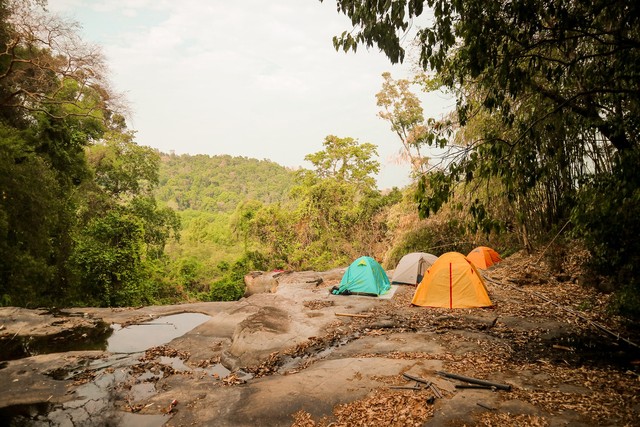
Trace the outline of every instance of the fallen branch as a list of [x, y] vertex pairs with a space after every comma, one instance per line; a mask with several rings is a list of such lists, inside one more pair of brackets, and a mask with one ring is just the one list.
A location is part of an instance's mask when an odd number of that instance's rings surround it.
[[491, 390], [495, 388], [494, 387], [486, 385], [474, 384], [456, 384], [455, 387], [457, 389], [487, 389]]
[[413, 386], [391, 386], [388, 388], [393, 389], [402, 389], [415, 390], [419, 390], [423, 387], [421, 387], [417, 385]]
[[23, 329], [24, 325], [22, 325], [18, 330], [9, 341], [10, 341], [16, 338], [16, 337], [21, 331]]
[[484, 385], [485, 386], [494, 387], [498, 389], [509, 391], [511, 390], [511, 385], [498, 383], [493, 382], [460, 375], [446, 372], [442, 371], [438, 371], [437, 373], [445, 377], [459, 380], [474, 384]]
[[438, 387], [433, 383], [431, 383], [430, 386], [429, 386], [435, 395], [436, 397], [440, 398], [444, 397], [443, 396]]
[[552, 348], [562, 350], [571, 352], [575, 350], [574, 349], [570, 347], [559, 345], [554, 345], [556, 344], [552, 345]]
[[372, 317], [370, 315], [360, 314], [342, 313], [335, 313], [336, 316], [354, 317], [359, 318], [368, 318]]
[[425, 384], [426, 388], [430, 388], [434, 394], [437, 398], [442, 398], [443, 396], [441, 392], [437, 386], [432, 382], [428, 380], [418, 377], [405, 373], [403, 373], [403, 376], [408, 379], [421, 383]]
[[403, 373], [403, 376], [408, 379], [411, 380], [421, 383], [425, 384], [428, 386], [429, 386], [433, 383], [431, 381], [415, 376], [405, 373]]
[[488, 406], [488, 405], [483, 404], [479, 402], [477, 402], [477, 405], [481, 407], [492, 411], [496, 410], [496, 408]]

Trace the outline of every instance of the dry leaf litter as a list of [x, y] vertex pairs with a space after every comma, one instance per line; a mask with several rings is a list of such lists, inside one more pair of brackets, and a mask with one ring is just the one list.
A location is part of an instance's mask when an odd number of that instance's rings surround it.
[[[373, 309], [369, 318], [355, 318], [337, 321], [325, 337], [317, 337], [288, 351], [289, 355], [313, 354], [310, 349], [363, 336], [413, 331], [433, 333], [435, 338], [447, 351], [437, 353], [396, 351], [383, 356], [394, 359], [425, 359], [442, 361], [446, 371], [477, 378], [505, 382], [518, 378], [518, 373], [526, 373], [528, 380], [508, 392], [497, 393], [499, 401], [518, 400], [533, 405], [541, 414], [514, 414], [506, 412], [479, 410], [473, 425], [496, 426], [548, 426], [554, 417], [569, 413], [586, 425], [640, 425], [640, 377], [638, 373], [639, 353], [594, 327], [589, 322], [597, 322], [638, 344], [638, 331], [620, 318], [608, 315], [604, 309], [609, 296], [578, 284], [585, 254], [579, 249], [552, 262], [563, 264], [552, 266], [543, 255], [518, 253], [484, 273], [494, 305], [492, 309], [424, 309], [410, 306], [414, 287], [400, 287], [392, 300]], [[315, 426], [376, 426], [421, 425], [433, 415], [433, 407], [425, 403], [430, 394], [425, 391], [407, 391], [401, 393], [382, 388], [373, 391], [364, 399], [336, 406], [332, 417], [316, 420], [306, 411], [298, 411], [293, 418], [292, 427]], [[276, 371], [281, 355], [274, 353], [259, 371], [263, 374]], [[615, 362], [618, 353], [625, 353], [627, 359]], [[384, 318], [388, 326], [383, 328], [375, 327]], [[362, 354], [357, 357], [380, 357], [380, 354]], [[472, 351], [455, 351], [469, 348], [468, 343], [473, 344]], [[601, 354], [593, 351], [600, 348]]]

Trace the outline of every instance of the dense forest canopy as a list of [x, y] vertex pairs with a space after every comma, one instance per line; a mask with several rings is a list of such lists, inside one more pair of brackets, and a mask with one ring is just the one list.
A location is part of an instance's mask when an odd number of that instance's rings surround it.
[[200, 155], [163, 155], [161, 159], [159, 189], [155, 192], [158, 198], [178, 211], [191, 210], [231, 213], [238, 203], [247, 199], [257, 200], [263, 203], [275, 203], [285, 201], [288, 192], [293, 185], [295, 173], [269, 160], [261, 160], [225, 155], [216, 156]]
[[152, 301], [159, 290], [150, 281], [149, 266], [161, 259], [166, 241], [178, 232], [179, 226], [176, 215], [169, 209], [158, 206], [151, 192], [157, 184], [158, 154], [152, 149], [137, 146], [123, 119], [125, 111], [118, 95], [110, 89], [105, 69], [105, 60], [98, 48], [84, 43], [77, 36], [74, 25], [50, 15], [42, 7], [42, 2], [24, 1], [1, 1], [0, 56], [0, 175], [2, 194], [0, 202], [0, 299], [3, 304], [28, 305], [77, 303], [111, 305]]

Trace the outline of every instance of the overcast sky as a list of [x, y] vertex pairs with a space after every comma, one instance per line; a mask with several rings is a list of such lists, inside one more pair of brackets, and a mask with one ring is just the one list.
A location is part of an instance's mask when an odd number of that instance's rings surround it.
[[[369, 51], [361, 47], [356, 54], [336, 52], [332, 44], [332, 37], [352, 28], [348, 19], [336, 11], [335, 0], [260, 0], [49, 0], [49, 10], [76, 21], [82, 26], [81, 34], [84, 40], [101, 45], [108, 61], [114, 90], [125, 94], [132, 111], [129, 127], [137, 131], [137, 142], [167, 152], [216, 155], [222, 154], [272, 160], [284, 166], [312, 168], [311, 164], [304, 161], [305, 155], [319, 151], [326, 136], [350, 137], [377, 145], [382, 170], [377, 178], [379, 187], [403, 186], [409, 183], [409, 166], [397, 164], [400, 142], [392, 132], [388, 123], [378, 117], [375, 95], [381, 88], [383, 72], [390, 71], [395, 80], [412, 76], [411, 64], [392, 66], [385, 56], [376, 49]], [[439, 117], [454, 103], [442, 95], [422, 96], [426, 116]]]

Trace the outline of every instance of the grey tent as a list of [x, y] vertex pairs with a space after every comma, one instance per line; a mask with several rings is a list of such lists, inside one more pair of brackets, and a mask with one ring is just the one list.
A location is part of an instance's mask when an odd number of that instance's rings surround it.
[[391, 282], [393, 284], [406, 284], [417, 285], [422, 279], [427, 269], [437, 260], [437, 256], [427, 253], [415, 252], [417, 253], [409, 253], [401, 258], [394, 271]]

